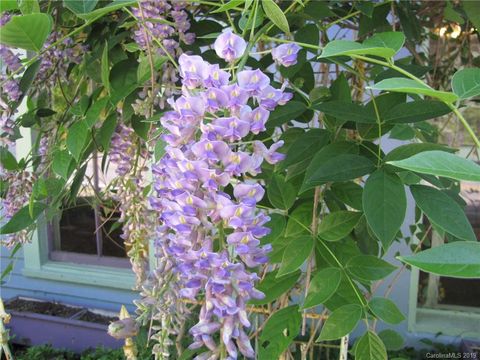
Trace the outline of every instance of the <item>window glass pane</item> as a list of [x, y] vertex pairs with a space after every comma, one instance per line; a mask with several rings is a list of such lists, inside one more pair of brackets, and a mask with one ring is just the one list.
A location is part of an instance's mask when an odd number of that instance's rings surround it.
[[63, 210], [59, 226], [60, 231], [55, 240], [55, 250], [97, 255], [96, 237], [95, 232], [95, 219], [94, 210], [91, 206], [87, 198], [77, 198], [77, 202], [69, 208]]
[[108, 161], [102, 170], [102, 158], [92, 159], [88, 164], [75, 204], [65, 205], [61, 216], [53, 226], [51, 231], [53, 250], [92, 255], [123, 258], [127, 257], [124, 242], [121, 236], [122, 230], [118, 220], [120, 215], [117, 210], [118, 204], [111, 199], [112, 189], [111, 182], [117, 176]]
[[[422, 307], [434, 308], [471, 307], [480, 308], [480, 279], [464, 279], [441, 277], [420, 272], [418, 298], [418, 305]], [[480, 238], [480, 184], [471, 182], [461, 182], [460, 187], [460, 194], [466, 203], [465, 212], [477, 237], [478, 242]], [[442, 239], [435, 233], [430, 235], [429, 240], [421, 247], [424, 249], [450, 242], [448, 236]]]

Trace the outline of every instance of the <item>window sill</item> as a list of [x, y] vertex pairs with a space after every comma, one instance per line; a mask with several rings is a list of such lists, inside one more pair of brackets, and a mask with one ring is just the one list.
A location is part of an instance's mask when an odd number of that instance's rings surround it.
[[415, 323], [411, 325], [409, 330], [412, 332], [423, 332], [446, 335], [465, 338], [473, 337], [474, 338], [480, 338], [480, 314], [471, 312], [452, 310], [420, 308], [416, 308], [416, 319]]
[[88, 285], [113, 288], [119, 289], [132, 290], [135, 284], [135, 279], [134, 275], [130, 269], [114, 268], [90, 265], [81, 265], [69, 263], [64, 263], [48, 261], [40, 266], [40, 268], [33, 268], [25, 267], [23, 270], [23, 275], [29, 277], [83, 284]]

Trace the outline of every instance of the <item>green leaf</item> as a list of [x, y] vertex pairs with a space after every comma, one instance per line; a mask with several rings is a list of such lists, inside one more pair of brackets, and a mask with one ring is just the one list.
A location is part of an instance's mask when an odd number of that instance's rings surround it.
[[462, 6], [467, 16], [470, 21], [478, 31], [480, 28], [480, 4], [476, 1], [462, 1]]
[[334, 117], [345, 122], [348, 121], [352, 121], [360, 123], [376, 123], [376, 118], [366, 109], [361, 105], [349, 102], [343, 101], [331, 101], [313, 105], [312, 108], [323, 112], [326, 114]]
[[452, 82], [452, 89], [455, 94], [461, 99], [465, 99], [480, 95], [480, 68], [467, 68], [458, 71], [453, 75]]
[[258, 360], [267, 360], [278, 359], [280, 356], [288, 347], [293, 340], [298, 334], [302, 319], [298, 305], [292, 305], [277, 311], [266, 321], [265, 326], [259, 337], [259, 343]]
[[387, 350], [393, 351], [402, 349], [404, 344], [404, 340], [402, 336], [395, 331], [390, 329], [386, 329], [378, 333], [378, 335], [382, 341], [384, 343]]
[[281, 263], [283, 258], [284, 253], [289, 244], [295, 240], [295, 237], [291, 237], [281, 236], [272, 241], [271, 243], [272, 247], [272, 251], [269, 254], [269, 260], [272, 264]]
[[289, 101], [285, 106], [279, 106], [270, 114], [269, 119], [266, 123], [266, 128], [272, 128], [283, 125], [283, 124], [292, 120], [298, 119], [307, 109], [306, 105], [302, 102], [298, 101]]
[[38, 0], [19, 0], [19, 7], [22, 14], [40, 13], [40, 8], [38, 2]]
[[[150, 61], [148, 56], [144, 56], [140, 58], [140, 62], [137, 71], [137, 80], [140, 85], [151, 79], [151, 66]], [[161, 56], [155, 55], [152, 60], [152, 64], [155, 71], [160, 69], [163, 64], [168, 60], [168, 56]]]
[[396, 269], [394, 266], [381, 259], [377, 258], [376, 256], [366, 255], [360, 255], [352, 258], [347, 262], [346, 268], [350, 274], [361, 280], [368, 281], [374, 281], [379, 280], [387, 276]]
[[313, 19], [318, 20], [326, 18], [332, 16], [336, 16], [336, 14], [332, 12], [329, 7], [329, 4], [322, 1], [311, 1], [306, 4], [305, 9], [302, 15], [303, 16], [307, 16]]
[[309, 203], [304, 203], [293, 210], [289, 216], [285, 233], [285, 237], [292, 237], [300, 234], [304, 234], [309, 233], [309, 230], [312, 218], [313, 206]]
[[330, 137], [330, 133], [323, 129], [310, 129], [310, 130], [299, 136], [292, 144], [288, 149], [286, 155], [286, 159], [282, 161], [279, 165], [279, 170], [284, 169], [291, 165], [304, 161], [305, 159], [313, 156], [313, 154], [328, 143]]
[[425, 214], [434, 225], [460, 239], [468, 241], [476, 241], [476, 237], [470, 223], [460, 205], [450, 197], [441, 191], [429, 186], [421, 185], [411, 185], [410, 189], [417, 205]]
[[292, 288], [300, 277], [301, 273], [300, 271], [295, 272], [281, 277], [277, 277], [278, 271], [274, 271], [267, 274], [263, 280], [255, 288], [265, 294], [265, 298], [261, 299], [253, 299], [249, 301], [249, 304], [254, 305], [265, 305], [279, 298], [283, 294]]
[[245, 0], [231, 0], [219, 7], [213, 11], [209, 12], [212, 14], [216, 13], [225, 12], [234, 8], [237, 7], [245, 2]]
[[56, 151], [53, 158], [52, 167], [53, 171], [67, 181], [70, 174], [70, 167], [73, 160], [69, 153], [65, 150], [60, 150], [62, 151]]
[[363, 196], [363, 208], [368, 224], [377, 237], [380, 239], [385, 250], [388, 248], [397, 234], [404, 220], [407, 206], [406, 196], [404, 186], [399, 177], [395, 174], [390, 174], [383, 170], [379, 169], [369, 176], [364, 187]]
[[330, 87], [331, 92], [333, 101], [334, 100], [340, 100], [346, 102], [352, 102], [352, 99], [350, 86], [348, 81], [343, 71], [338, 76], [332, 83]]
[[136, 60], [132, 59], [127, 59], [119, 62], [115, 64], [112, 68], [110, 72], [110, 76], [109, 80], [111, 91], [111, 95], [110, 100], [113, 105], [115, 105], [121, 100], [125, 98], [137, 88], [137, 72], [138, 64]]
[[302, 308], [306, 309], [317, 306], [322, 304], [330, 298], [335, 292], [339, 286], [342, 278], [342, 274], [340, 269], [331, 267], [320, 270], [320, 271], [312, 278], [308, 292]]
[[102, 54], [101, 63], [101, 76], [102, 82], [104, 86], [108, 93], [110, 93], [110, 86], [109, 77], [110, 71], [109, 67], [108, 50], [108, 44], [106, 40], [105, 43]]
[[480, 181], [480, 166], [469, 160], [443, 151], [425, 151], [403, 160], [394, 161], [390, 161], [387, 163], [400, 168], [427, 174], [451, 178], [457, 180], [476, 181]]
[[480, 278], [480, 242], [467, 242], [457, 241], [428, 249], [412, 255], [406, 256], [398, 256], [397, 259], [410, 265], [417, 267], [426, 272], [448, 277], [461, 278]]
[[0, 147], [0, 162], [2, 166], [5, 170], [13, 171], [18, 169], [20, 167], [19, 166], [15, 157], [8, 149], [4, 147]]
[[312, 252], [314, 245], [314, 241], [312, 236], [301, 236], [294, 239], [287, 247], [284, 253], [282, 261], [277, 276], [280, 277], [293, 272], [300, 268], [303, 264], [309, 257]]
[[286, 17], [281, 8], [272, 0], [263, 0], [262, 5], [265, 13], [270, 20], [280, 29], [285, 33], [289, 33], [290, 31], [289, 25]]
[[284, 215], [273, 213], [269, 215], [270, 221], [266, 225], [270, 229], [270, 233], [264, 236], [261, 240], [261, 244], [267, 243], [271, 243], [283, 235], [286, 227], [286, 220]]
[[395, 303], [388, 299], [380, 297], [375, 297], [370, 300], [368, 305], [370, 309], [376, 317], [387, 323], [392, 324], [398, 324], [405, 320], [405, 316], [399, 310]]
[[101, 116], [102, 111], [109, 107], [109, 98], [107, 97], [103, 97], [103, 98], [95, 100], [94, 100], [92, 104], [87, 111], [85, 115], [85, 122], [89, 128], [90, 128], [96, 124]]
[[377, 56], [385, 58], [391, 58], [396, 52], [394, 49], [383, 47], [376, 45], [364, 45], [357, 42], [345, 40], [335, 40], [330, 42], [324, 47], [322, 52], [319, 58], [324, 58], [342, 56], [369, 55]]
[[77, 13], [76, 15], [81, 18], [85, 20], [92, 20], [104, 16], [110, 12], [115, 11], [124, 7], [132, 6], [137, 4], [137, 0], [114, 0], [106, 6], [86, 13]]
[[356, 326], [358, 322], [362, 317], [363, 312], [361, 306], [356, 304], [349, 304], [341, 307], [332, 312], [327, 319], [323, 327], [319, 337], [317, 341], [331, 340], [335, 340], [340, 338], [350, 333]]
[[133, 115], [131, 120], [133, 129], [138, 136], [146, 141], [147, 141], [148, 136], [148, 132], [150, 128], [150, 123], [143, 121], [143, 117], [137, 115]]
[[[353, 154], [342, 154], [331, 158], [317, 168], [317, 170], [312, 174], [310, 176], [306, 175], [303, 190], [331, 181], [348, 181], [365, 175], [371, 172], [375, 169], [375, 165], [366, 157]], [[311, 164], [315, 161], [314, 157]]]
[[160, 161], [160, 160], [164, 155], [166, 153], [165, 148], [167, 146], [166, 142], [160, 138], [156, 140], [156, 141], [154, 149], [154, 157], [157, 162]]
[[455, 152], [456, 150], [448, 147], [444, 145], [433, 143], [414, 143], [410, 144], [406, 144], [398, 147], [389, 152], [384, 158], [384, 161], [388, 163], [392, 161], [401, 160], [408, 158], [416, 154], [426, 151], [431, 151], [436, 150], [450, 152]]
[[403, 33], [399, 32], [381, 32], [383, 33], [378, 33], [367, 39], [363, 42], [363, 46], [374, 47], [382, 47], [391, 49], [395, 51], [395, 53], [399, 51], [403, 46], [405, 41], [405, 37]]
[[7, 275], [11, 273], [14, 267], [14, 262], [12, 261], [10, 261], [6, 267], [3, 270], [0, 276], [0, 285], [4, 285], [3, 281], [6, 277]]
[[390, 109], [386, 114], [383, 120], [387, 123], [411, 123], [423, 121], [444, 115], [450, 113], [451, 109], [443, 102], [426, 100], [419, 100], [400, 104], [399, 104]]
[[294, 186], [290, 183], [285, 181], [285, 178], [281, 175], [274, 173], [270, 181], [269, 185], [267, 189], [267, 195], [269, 200], [273, 206], [280, 209], [287, 210], [294, 204], [296, 197], [296, 191]]
[[366, 1], [356, 1], [354, 4], [355, 8], [359, 10], [363, 14], [371, 18], [373, 14], [374, 8], [374, 4], [370, 2]]
[[327, 164], [333, 158], [341, 154], [358, 154], [358, 147], [355, 143], [351, 142], [344, 141], [340, 141], [329, 144], [325, 146], [317, 152], [311, 161], [306, 170], [304, 181], [300, 192], [303, 192], [308, 189], [314, 187], [307, 183], [307, 179], [310, 179], [317, 171], [321, 167]]
[[22, 91], [22, 95], [17, 103], [17, 104], [20, 103], [32, 84], [35, 78], [40, 67], [41, 61], [42, 60], [37, 60], [29, 66], [28, 66], [23, 75], [20, 81], [19, 86], [20, 90]]
[[65, 7], [72, 11], [75, 14], [83, 14], [90, 13], [95, 7], [98, 1], [99, 0], [63, 0], [64, 2]]
[[359, 210], [363, 210], [362, 200], [363, 188], [358, 184], [352, 181], [348, 181], [350, 182], [336, 183], [332, 184], [330, 188], [333, 193], [340, 201], [354, 209]]
[[407, 93], [411, 93], [420, 95], [424, 95], [434, 97], [446, 102], [451, 103], [457, 100], [459, 98], [454, 93], [442, 91], [435, 90], [428, 86], [429, 85], [419, 83], [411, 79], [401, 78], [390, 78], [381, 81], [368, 88], [373, 90], [382, 91], [386, 91]]
[[[318, 47], [320, 39], [320, 34], [316, 25], [312, 23], [313, 24], [307, 24], [304, 26], [298, 29], [295, 34], [295, 40], [301, 42], [314, 45]], [[316, 53], [319, 50], [311, 49], [312, 48], [308, 49], [308, 50]]]
[[323, 239], [327, 241], [336, 241], [344, 238], [351, 232], [358, 222], [362, 215], [362, 214], [358, 212], [347, 211], [341, 210], [343, 211], [338, 211], [327, 214], [320, 223], [318, 230], [318, 235]]
[[465, 22], [462, 16], [455, 10], [454, 9], [450, 1], [446, 1], [446, 5], [444, 9], [444, 19], [449, 21], [451, 22], [455, 22], [459, 24], [463, 24]]
[[49, 15], [42, 13], [37, 13], [19, 16], [13, 16], [10, 21], [1, 27], [0, 36], [0, 43], [15, 48], [19, 48], [38, 52], [42, 49], [43, 45], [51, 31], [52, 25], [52, 20]]
[[380, 338], [373, 332], [369, 330], [365, 334], [361, 336], [357, 343], [355, 347], [355, 360], [386, 360], [388, 359], [386, 350], [385, 346]]
[[29, 205], [27, 205], [22, 208], [16, 213], [13, 216], [6, 224], [1, 227], [0, 232], [1, 235], [15, 233], [24, 229], [34, 224], [35, 221], [38, 217], [47, 207], [47, 205], [38, 202], [34, 202], [31, 210]]
[[4, 0], [0, 1], [0, 12], [2, 12], [10, 10], [14, 10], [18, 8], [17, 0]]
[[78, 161], [81, 155], [86, 143], [89, 133], [89, 129], [87, 125], [84, 121], [80, 121], [75, 123], [69, 128], [66, 142], [67, 148], [76, 160]]

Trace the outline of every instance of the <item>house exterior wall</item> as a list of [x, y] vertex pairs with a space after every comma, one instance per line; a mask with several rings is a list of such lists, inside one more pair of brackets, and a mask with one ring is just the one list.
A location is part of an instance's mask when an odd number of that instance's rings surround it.
[[29, 297], [43, 300], [63, 302], [74, 305], [92, 308], [97, 308], [114, 312], [118, 312], [122, 304], [127, 306], [128, 309], [133, 311], [134, 307], [131, 301], [136, 297], [136, 293], [130, 290], [111, 287], [82, 284], [72, 282], [44, 279], [27, 276], [23, 273], [25, 268], [23, 249], [19, 250], [15, 255], [14, 259], [9, 259], [9, 251], [2, 246], [0, 252], [1, 272], [9, 265], [11, 260], [15, 261], [12, 272], [6, 277], [5, 282], [1, 287], [0, 293], [3, 301], [18, 296]]

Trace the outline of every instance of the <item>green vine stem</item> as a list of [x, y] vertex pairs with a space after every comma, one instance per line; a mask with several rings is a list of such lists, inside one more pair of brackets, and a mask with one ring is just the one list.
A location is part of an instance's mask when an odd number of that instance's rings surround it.
[[[376, 64], [384, 66], [396, 71], [404, 75], [425, 87], [426, 84], [422, 80], [405, 70], [397, 66], [391, 61], [387, 62], [360, 55], [353, 55], [350, 57], [357, 59]], [[478, 148], [480, 148], [480, 141], [476, 135], [474, 131], [460, 112], [456, 106], [449, 102], [439, 99], [444, 103], [451, 109], [460, 121], [467, 131]]]

